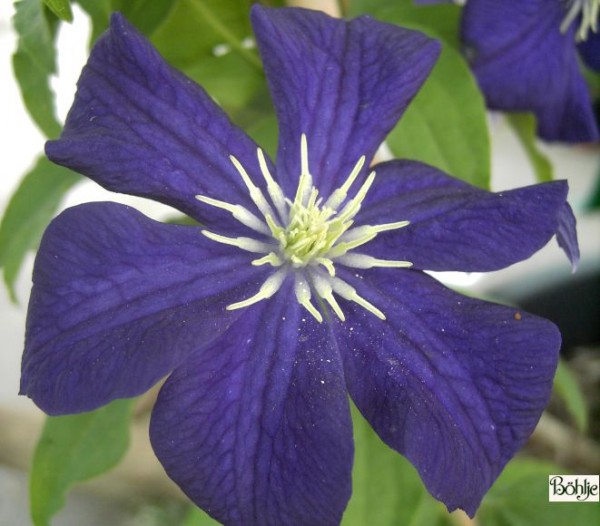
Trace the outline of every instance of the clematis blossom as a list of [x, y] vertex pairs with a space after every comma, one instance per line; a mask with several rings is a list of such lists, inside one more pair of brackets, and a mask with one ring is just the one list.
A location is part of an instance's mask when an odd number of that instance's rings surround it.
[[589, 67], [600, 68], [600, 36], [597, 32], [600, 0], [522, 0], [516, 3], [499, 0], [469, 0], [464, 8], [462, 22], [462, 39], [472, 55], [471, 65], [490, 108], [509, 111], [531, 111], [536, 115], [538, 123], [538, 136], [549, 141], [578, 142], [598, 141], [599, 135], [588, 89], [580, 69], [580, 54]]
[[90, 411], [118, 398], [138, 396], [166, 376], [151, 417], [150, 442], [167, 473], [196, 504], [225, 525], [338, 525], [350, 496], [353, 443], [348, 394], [384, 442], [413, 462], [429, 491], [451, 509], [461, 508], [473, 515], [491, 484], [533, 430], [549, 398], [560, 345], [560, 332], [551, 322], [513, 308], [462, 296], [431, 278], [424, 270], [494, 271], [527, 258], [556, 236], [574, 265], [578, 258], [574, 218], [566, 201], [567, 185], [563, 180], [499, 193], [485, 192], [419, 162], [397, 160], [371, 166], [376, 150], [430, 73], [439, 52], [439, 44], [419, 33], [363, 17], [346, 22], [313, 11], [289, 8], [268, 9], [255, 5], [250, 14], [279, 120], [280, 140], [274, 162], [239, 128], [235, 127], [201, 87], [167, 65], [149, 43], [118, 13], [91, 52], [61, 137], [45, 146], [50, 160], [77, 170], [110, 190], [156, 199], [192, 216], [201, 227], [158, 223], [127, 206], [108, 202], [83, 204], [63, 211], [47, 228], [35, 262], [20, 390], [50, 415]]

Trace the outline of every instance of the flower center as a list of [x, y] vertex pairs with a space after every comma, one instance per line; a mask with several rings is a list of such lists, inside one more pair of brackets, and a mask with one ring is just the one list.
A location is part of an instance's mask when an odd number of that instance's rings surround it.
[[594, 32], [598, 32], [598, 20], [600, 12], [600, 0], [565, 0], [565, 6], [567, 13], [561, 24], [560, 29], [562, 33], [566, 33], [574, 20], [579, 16], [581, 17], [580, 27], [576, 34], [576, 41], [582, 41], [588, 38], [590, 30]]
[[294, 275], [296, 300], [321, 323], [323, 316], [311, 301], [313, 291], [317, 295], [319, 307], [326, 312], [325, 301], [343, 322], [345, 317], [333, 293], [358, 304], [383, 320], [386, 315], [358, 294], [355, 289], [336, 275], [335, 264], [354, 268], [391, 267], [395, 268], [410, 267], [410, 262], [379, 259], [353, 251], [372, 240], [381, 232], [398, 229], [407, 226], [409, 222], [405, 221], [376, 225], [364, 225], [352, 228], [356, 216], [375, 178], [375, 172], [371, 172], [353, 198], [348, 198], [349, 191], [364, 166], [365, 156], [361, 157], [342, 186], [334, 191], [324, 203], [313, 183], [309, 168], [307, 139], [304, 133], [301, 138], [301, 171], [298, 187], [293, 201], [285, 197], [281, 189], [270, 174], [262, 149], [257, 150], [258, 160], [271, 203], [267, 199], [262, 190], [255, 186], [241, 163], [231, 155], [230, 159], [247, 187], [250, 197], [262, 215], [263, 219], [241, 206], [200, 195], [196, 196], [203, 203], [229, 211], [240, 222], [261, 235], [263, 239], [243, 237], [230, 238], [205, 230], [201, 232], [211, 240], [235, 246], [243, 250], [265, 255], [251, 262], [256, 266], [269, 264], [276, 269], [265, 281], [254, 296], [228, 306], [228, 310], [243, 308], [268, 298], [277, 292], [290, 272]]

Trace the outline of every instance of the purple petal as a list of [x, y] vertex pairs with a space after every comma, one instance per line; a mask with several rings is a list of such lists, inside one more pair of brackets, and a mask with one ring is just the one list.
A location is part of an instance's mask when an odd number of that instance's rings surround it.
[[385, 313], [387, 320], [383, 322], [355, 304], [343, 304], [347, 314], [347, 323], [337, 325], [336, 332], [344, 357], [347, 384], [353, 400], [384, 442], [405, 455], [414, 464], [431, 494], [445, 503], [450, 511], [461, 507], [472, 517], [484, 495], [508, 461], [524, 443], [534, 428], [549, 399], [560, 346], [560, 335], [556, 327], [548, 321], [514, 309], [465, 297], [450, 291], [424, 273], [410, 270], [384, 270], [371, 271], [359, 280], [348, 273], [343, 275], [365, 297]]
[[580, 55], [587, 66], [597, 72], [600, 72], [600, 33], [590, 32], [586, 40], [578, 44], [578, 48]]
[[317, 187], [325, 197], [346, 178], [361, 155], [366, 155], [368, 165], [376, 149], [397, 121], [428, 75], [439, 53], [440, 45], [420, 33], [363, 17], [346, 22], [315, 11], [296, 9], [265, 9], [255, 6], [252, 12], [252, 20], [279, 119], [280, 138], [277, 165], [278, 176], [289, 196], [295, 191], [300, 171], [300, 136], [307, 134], [310, 169]]
[[559, 222], [556, 237], [559, 245], [567, 255], [571, 262], [573, 273], [577, 270], [580, 257], [576, 227], [576, 219], [572, 210], [569, 204], [565, 203], [559, 215]]
[[78, 90], [60, 139], [46, 144], [46, 153], [51, 160], [80, 172], [112, 191], [148, 197], [175, 207], [205, 224], [227, 226], [229, 230], [240, 228], [228, 213], [212, 208], [194, 198], [198, 193], [252, 208], [247, 191], [229, 158], [230, 154], [236, 156], [250, 173], [259, 173], [255, 144], [242, 131], [235, 127], [200, 86], [170, 67], [149, 43], [120, 14], [114, 14], [108, 31], [97, 42], [78, 82]]
[[[451, 177], [437, 169], [421, 163], [410, 161], [393, 161], [376, 166], [377, 178], [356, 221], [365, 224], [375, 224], [409, 220], [409, 226], [382, 234], [365, 246], [365, 253], [387, 259], [407, 260], [413, 263], [414, 268], [429, 270], [488, 271], [500, 269], [527, 258], [544, 246], [559, 229], [559, 222], [564, 209], [568, 186], [565, 181], [557, 181], [496, 193], [488, 192]], [[576, 245], [576, 238], [572, 232], [568, 238]], [[567, 250], [567, 254], [570, 258], [574, 253]]]
[[462, 38], [473, 54], [472, 67], [489, 106], [495, 109], [513, 111], [531, 111], [537, 116], [539, 137], [553, 141], [581, 142], [597, 140], [599, 136], [586, 84], [580, 72], [574, 37], [574, 26], [564, 34], [560, 30], [560, 25], [566, 14], [563, 3], [556, 0], [522, 0], [518, 2], [510, 2], [503, 0], [473, 0], [468, 2], [463, 12]]
[[27, 322], [26, 344], [22, 365], [21, 393], [30, 397], [48, 414], [72, 413], [94, 409], [116, 398], [135, 396], [145, 391], [175, 367], [192, 351], [204, 347], [221, 334], [239, 316], [239, 312], [224, 311], [224, 306], [252, 295], [266, 274], [249, 264], [252, 257], [239, 250], [207, 240], [197, 228], [158, 223], [125, 206], [107, 203], [92, 203], [65, 210], [46, 230], [36, 259]]
[[273, 299], [249, 308], [227, 333], [208, 348], [194, 355], [174, 372], [161, 390], [151, 421], [150, 433], [154, 450], [169, 475], [195, 503], [224, 524], [267, 525], [338, 525], [350, 494], [353, 447], [351, 422], [340, 356], [326, 324], [319, 325], [307, 314], [305, 319], [297, 303], [289, 300], [290, 286], [285, 287]]

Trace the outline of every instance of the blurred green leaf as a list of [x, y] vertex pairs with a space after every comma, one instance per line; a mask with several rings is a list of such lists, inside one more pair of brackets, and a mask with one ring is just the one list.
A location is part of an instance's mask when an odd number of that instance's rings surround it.
[[406, 459], [386, 446], [381, 441], [357, 410], [353, 407], [353, 413], [355, 448], [355, 457], [353, 471], [353, 494], [343, 518], [342, 526], [395, 526], [399, 525], [422, 526], [441, 526], [449, 524], [449, 515], [443, 505], [432, 498], [425, 489], [416, 471]]
[[111, 0], [73, 0], [89, 15], [92, 25], [92, 29], [90, 37], [90, 47], [105, 30], [107, 29], [111, 11]]
[[30, 478], [30, 502], [32, 518], [35, 526], [47, 526], [52, 516], [64, 506], [66, 493], [73, 484], [101, 474], [116, 465], [126, 452], [129, 442], [129, 424], [132, 405], [132, 400], [118, 400], [96, 411], [74, 415], [54, 417], [48, 417], [34, 455]]
[[[214, 0], [181, 0], [174, 7], [161, 26], [156, 29], [151, 38], [154, 44], [167, 61], [203, 86], [233, 119], [235, 123], [245, 128], [254, 124], [255, 120], [262, 121], [273, 113], [260, 60], [256, 49], [249, 17], [250, 0], [224, 3]], [[252, 120], [245, 119], [251, 114]]]
[[256, 49], [248, 49], [248, 39], [253, 35], [249, 17], [250, 0], [224, 3], [220, 0], [181, 0], [175, 4], [170, 14], [152, 36], [152, 41], [166, 59], [177, 68], [185, 71], [207, 57], [214, 57], [215, 46], [225, 46], [220, 49], [226, 49], [239, 54], [258, 71], [263, 70]]
[[221, 523], [213, 519], [207, 514], [202, 510], [196, 507], [190, 507], [190, 508], [181, 526], [217, 526], [221, 525]]
[[565, 404], [566, 408], [572, 417], [578, 429], [583, 432], [587, 431], [588, 423], [588, 412], [585, 400], [580, 387], [576, 379], [565, 362], [561, 360], [558, 365], [553, 386], [555, 393], [562, 399]]
[[69, 0], [43, 0], [46, 6], [59, 18], [70, 23], [73, 19], [71, 8]]
[[37, 247], [43, 231], [56, 211], [65, 193], [82, 178], [64, 167], [53, 164], [44, 157], [40, 157], [34, 167], [22, 180], [19, 187], [12, 196], [0, 224], [0, 265], [3, 269], [4, 279], [12, 299], [15, 301], [14, 284], [27, 251]]
[[50, 86], [49, 74], [40, 68], [38, 63], [32, 59], [30, 55], [17, 48], [12, 58], [13, 69], [15, 77], [20, 88], [23, 101], [30, 115], [45, 136], [49, 138], [57, 138], [61, 131], [61, 126], [56, 118], [55, 107], [55, 96]]
[[39, 0], [21, 0], [15, 4], [14, 27], [18, 35], [17, 49], [13, 56], [13, 67], [16, 79], [19, 85], [24, 103], [33, 120], [47, 137], [54, 138], [60, 133], [61, 127], [55, 115], [54, 94], [50, 88], [49, 77], [56, 72], [55, 41], [56, 28], [52, 21], [47, 18], [44, 12], [44, 4]]
[[509, 123], [516, 134], [534, 170], [536, 177], [539, 182], [546, 182], [553, 180], [553, 168], [551, 163], [547, 157], [538, 149], [536, 134], [536, 120], [534, 114], [506, 113], [506, 117]]
[[168, 15], [171, 10], [179, 0], [112, 0], [112, 11], [119, 11], [137, 28], [146, 35], [151, 35], [154, 30], [159, 26]]
[[416, 5], [413, 0], [350, 0], [349, 16], [357, 16], [363, 14], [368, 14], [386, 22], [390, 22], [410, 28], [415, 27], [435, 37], [440, 37], [456, 49], [460, 49], [460, 19], [462, 7], [451, 4], [427, 5]]
[[600, 524], [600, 506], [596, 503], [549, 502], [548, 475], [564, 473], [564, 469], [554, 465], [530, 460], [515, 459], [510, 462], [486, 496], [476, 516], [477, 524], [484, 526], [526, 526], [539, 525], [550, 526], [579, 525], [583, 526]]
[[485, 104], [475, 80], [462, 56], [450, 46], [444, 44], [440, 58], [427, 81], [410, 105], [398, 124], [386, 139], [394, 157], [421, 161], [434, 166], [452, 175], [479, 187], [488, 189], [490, 181], [490, 145]]

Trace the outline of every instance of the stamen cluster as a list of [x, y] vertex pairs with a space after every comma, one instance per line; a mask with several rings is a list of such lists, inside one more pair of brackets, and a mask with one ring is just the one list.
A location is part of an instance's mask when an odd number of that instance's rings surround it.
[[[375, 178], [375, 172], [371, 172], [354, 197], [348, 200], [348, 192], [364, 166], [365, 156], [361, 157], [342, 186], [334, 191], [324, 203], [313, 183], [313, 179], [309, 169], [307, 140], [304, 133], [301, 138], [301, 171], [298, 187], [293, 201], [285, 197], [282, 190], [270, 173], [262, 149], [257, 150], [258, 160], [271, 202], [253, 182], [242, 165], [233, 155], [229, 157], [245, 184], [252, 200], [265, 219], [258, 217], [244, 207], [200, 195], [196, 197], [204, 203], [227, 210], [241, 223], [263, 236], [265, 240], [242, 237], [230, 238], [203, 229], [202, 234], [214, 241], [235, 246], [243, 250], [264, 255], [251, 263], [256, 266], [268, 264], [277, 269], [265, 281], [254, 296], [228, 306], [229, 310], [244, 308], [274, 295], [291, 272], [295, 281], [294, 289], [297, 301], [320, 322], [324, 319], [320, 311], [326, 312], [325, 301], [343, 322], [345, 317], [333, 294], [358, 304], [381, 319], [385, 319], [385, 315], [367, 300], [358, 295], [355, 289], [336, 275], [335, 264], [364, 269], [375, 267], [411, 267], [411, 262], [379, 259], [352, 251], [377, 237], [378, 233], [408, 226], [408, 221], [376, 225], [364, 225], [352, 228], [355, 217]], [[311, 303], [314, 291], [321, 311]]]

